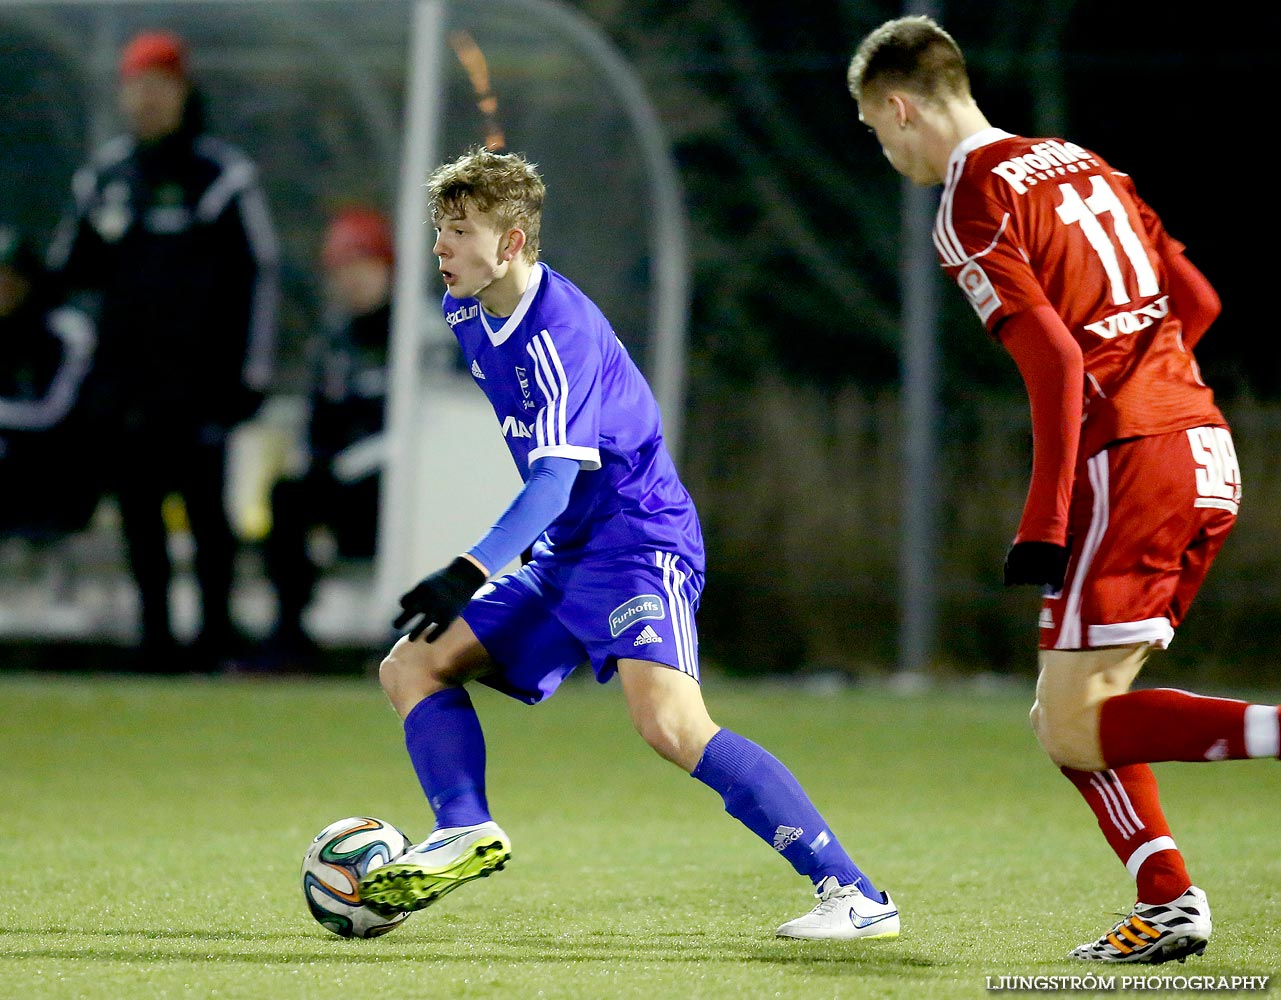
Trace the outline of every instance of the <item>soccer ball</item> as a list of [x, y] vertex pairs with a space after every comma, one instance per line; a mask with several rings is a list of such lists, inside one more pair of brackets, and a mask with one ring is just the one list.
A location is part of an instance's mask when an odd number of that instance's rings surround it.
[[374, 937], [390, 932], [408, 917], [408, 913], [381, 915], [361, 903], [357, 884], [366, 873], [397, 858], [409, 849], [411, 842], [403, 832], [385, 821], [370, 817], [350, 817], [331, 823], [315, 836], [304, 857], [301, 871], [302, 887], [311, 915], [325, 928], [343, 937]]

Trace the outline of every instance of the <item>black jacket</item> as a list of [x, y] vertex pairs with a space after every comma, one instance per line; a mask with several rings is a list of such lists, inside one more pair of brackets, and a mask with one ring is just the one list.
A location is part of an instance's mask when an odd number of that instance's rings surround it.
[[62, 424], [76, 404], [84, 377], [93, 356], [95, 336], [91, 320], [81, 312], [69, 307], [47, 309], [33, 299], [8, 316], [0, 317], [0, 455], [10, 441], [44, 433]]
[[16, 311], [0, 319], [0, 484], [0, 531], [47, 529], [70, 532], [84, 526], [97, 501], [98, 485], [87, 457], [84, 415], [78, 401], [83, 379], [93, 356], [94, 330], [88, 316], [70, 307], [49, 308], [34, 297]]
[[105, 144], [73, 178], [74, 207], [59, 228], [50, 251], [50, 265], [58, 275], [63, 293], [90, 292], [95, 300], [99, 341], [97, 357], [85, 388], [86, 406], [103, 420], [131, 425], [230, 426], [251, 415], [269, 381], [274, 357], [278, 283], [278, 245], [254, 164], [236, 147], [199, 132], [192, 122], [175, 134], [148, 145], [123, 136]]
[[390, 306], [384, 305], [370, 313], [350, 318], [347, 322], [331, 330], [323, 345], [315, 385], [312, 392], [308, 440], [313, 464], [326, 470], [343, 482], [358, 481], [379, 471], [384, 457], [381, 436], [387, 392]]

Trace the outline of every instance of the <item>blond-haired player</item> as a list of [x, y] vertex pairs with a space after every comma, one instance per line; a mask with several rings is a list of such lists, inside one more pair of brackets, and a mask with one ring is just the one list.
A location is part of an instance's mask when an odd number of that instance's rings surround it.
[[[585, 663], [603, 684], [617, 674], [633, 724], [652, 749], [719, 794], [727, 810], [812, 883], [818, 900], [811, 911], [780, 926], [778, 936], [809, 939], [893, 938], [900, 934], [899, 908], [854, 863], [791, 772], [761, 746], [713, 722], [702, 698], [696, 621], [706, 562], [696, 509], [666, 449], [658, 407], [648, 385], [603, 314], [578, 288], [539, 259], [545, 185], [535, 166], [519, 155], [475, 150], [439, 167], [428, 181], [440, 275], [446, 287], [442, 307], [475, 383], [490, 402], [525, 484], [509, 508], [477, 544], [404, 594], [396, 627], [411, 626], [381, 664], [380, 682], [403, 721], [407, 750], [437, 822], [428, 839], [361, 882], [361, 897], [388, 910], [419, 910], [462, 884], [503, 868], [512, 851], [509, 837], [491, 818], [485, 788], [486, 750], [479, 720], [465, 685], [476, 680], [532, 706], [553, 695], [566, 676]], [[532, 559], [510, 574], [489, 578], [532, 544]]]

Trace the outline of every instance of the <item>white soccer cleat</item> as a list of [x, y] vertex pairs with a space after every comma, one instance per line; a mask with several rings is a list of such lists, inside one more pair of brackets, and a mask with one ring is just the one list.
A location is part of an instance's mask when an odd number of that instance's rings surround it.
[[884, 902], [868, 898], [854, 885], [840, 886], [834, 876], [828, 876], [816, 887], [817, 905], [808, 913], [781, 926], [776, 932], [779, 937], [806, 939], [842, 940], [888, 938], [898, 937], [900, 931], [899, 912], [889, 895], [884, 893]]
[[496, 823], [490, 821], [474, 826], [437, 829], [426, 840], [388, 864], [371, 870], [359, 883], [360, 900], [378, 913], [414, 912], [430, 905], [442, 896], [465, 883], [503, 869], [511, 855], [510, 840]]
[[1069, 957], [1082, 960], [1116, 963], [1160, 963], [1174, 959], [1183, 962], [1189, 955], [1201, 955], [1205, 950], [1212, 931], [1211, 911], [1205, 893], [1193, 885], [1173, 901], [1163, 904], [1136, 904], [1128, 916], [1096, 942], [1081, 945], [1073, 950]]

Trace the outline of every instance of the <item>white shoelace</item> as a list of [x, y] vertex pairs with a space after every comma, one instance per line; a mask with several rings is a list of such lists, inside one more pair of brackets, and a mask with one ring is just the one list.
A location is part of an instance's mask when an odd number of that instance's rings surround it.
[[825, 915], [842, 905], [849, 897], [860, 894], [851, 886], [841, 886], [829, 891], [829, 895], [822, 896], [811, 912], [815, 915], [820, 916]]

